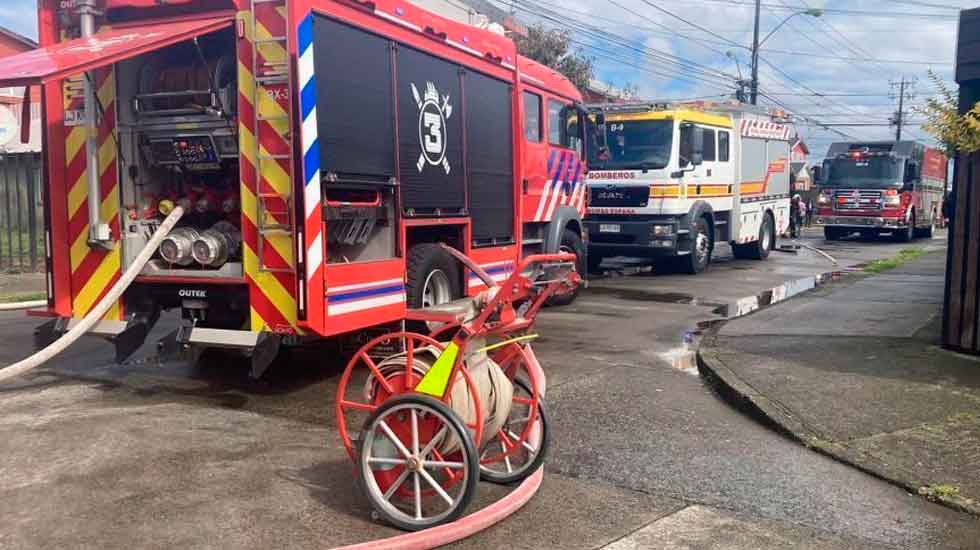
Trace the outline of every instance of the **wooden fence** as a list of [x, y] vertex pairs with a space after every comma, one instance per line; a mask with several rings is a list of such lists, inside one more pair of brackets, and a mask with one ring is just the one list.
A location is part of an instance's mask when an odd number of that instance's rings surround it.
[[0, 270], [7, 272], [14, 271], [36, 271], [44, 268], [45, 249], [44, 236], [43, 197], [41, 191], [41, 156], [37, 153], [0, 154]]
[[[951, 198], [953, 202], [947, 264], [947, 280], [943, 324], [943, 345], [956, 350], [980, 355], [980, 262], [980, 153], [966, 155], [958, 155], [954, 170], [954, 185]], [[956, 79], [960, 86], [960, 108], [963, 113], [972, 108], [980, 99], [980, 8], [961, 12], [960, 21]]]

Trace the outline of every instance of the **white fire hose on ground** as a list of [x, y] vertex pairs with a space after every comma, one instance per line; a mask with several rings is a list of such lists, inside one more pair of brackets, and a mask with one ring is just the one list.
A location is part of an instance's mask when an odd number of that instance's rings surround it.
[[11, 311], [29, 309], [37, 308], [46, 306], [48, 302], [45, 300], [37, 300], [35, 301], [18, 302], [4, 303], [0, 304], [0, 311]]
[[[50, 345], [31, 356], [0, 370], [0, 383], [35, 369], [63, 351], [100, 321], [112, 306], [132, 283], [155, 252], [163, 240], [167, 236], [184, 213], [183, 207], [177, 206], [161, 224], [147, 244], [117, 282], [99, 303], [72, 328]], [[39, 304], [46, 305], [46, 301]]]

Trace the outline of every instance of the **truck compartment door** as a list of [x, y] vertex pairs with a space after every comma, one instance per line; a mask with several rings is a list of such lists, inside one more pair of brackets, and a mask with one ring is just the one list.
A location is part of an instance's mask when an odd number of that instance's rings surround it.
[[47, 83], [102, 67], [231, 26], [234, 21], [234, 14], [228, 13], [223, 15], [175, 22], [120, 26], [98, 32], [90, 37], [60, 42], [47, 47], [0, 59], [0, 87], [12, 87]]

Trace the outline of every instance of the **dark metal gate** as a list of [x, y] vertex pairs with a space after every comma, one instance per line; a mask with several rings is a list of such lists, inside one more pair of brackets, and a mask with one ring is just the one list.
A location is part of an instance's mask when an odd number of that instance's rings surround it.
[[[943, 346], [970, 353], [980, 354], [980, 237], [980, 153], [957, 156], [954, 171], [954, 188], [950, 198], [952, 202], [947, 267], [947, 279], [943, 326]], [[966, 112], [980, 100], [980, 8], [961, 12], [959, 35], [957, 73], [956, 78], [960, 86], [960, 112]]]
[[43, 197], [41, 191], [41, 157], [39, 153], [19, 153], [15, 154], [0, 154], [0, 270], [8, 272], [13, 271], [36, 271], [44, 268], [44, 258], [45, 250], [43, 220]]

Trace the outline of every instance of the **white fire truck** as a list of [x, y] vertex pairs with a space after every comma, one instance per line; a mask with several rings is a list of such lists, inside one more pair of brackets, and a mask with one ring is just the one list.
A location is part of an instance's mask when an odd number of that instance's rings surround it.
[[682, 270], [694, 274], [707, 269], [717, 242], [729, 242], [738, 258], [765, 259], [776, 244], [777, 236], [787, 230], [790, 218], [790, 152], [793, 129], [784, 115], [748, 105], [720, 103], [672, 104], [591, 105], [592, 116], [589, 184], [590, 194], [586, 224], [590, 237], [588, 256], [591, 270], [597, 270], [604, 258], [615, 256], [644, 257], [675, 264]]

